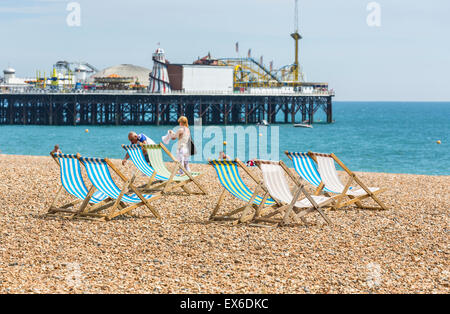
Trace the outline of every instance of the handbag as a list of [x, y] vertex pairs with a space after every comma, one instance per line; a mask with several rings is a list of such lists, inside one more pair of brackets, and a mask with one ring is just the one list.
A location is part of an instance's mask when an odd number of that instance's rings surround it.
[[189, 140], [190, 144], [190, 155], [195, 155], [197, 153], [196, 148], [193, 142], [191, 136]]

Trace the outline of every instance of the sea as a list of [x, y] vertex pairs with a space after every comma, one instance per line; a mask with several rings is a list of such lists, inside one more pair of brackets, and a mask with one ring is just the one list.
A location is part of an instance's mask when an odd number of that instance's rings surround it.
[[[450, 102], [351, 102], [335, 101], [333, 105], [333, 123], [329, 124], [323, 123], [327, 117], [319, 110], [315, 117], [316, 122], [312, 128], [297, 128], [289, 124], [272, 124], [268, 126], [245, 125], [237, 126], [196, 126], [192, 128], [194, 142], [200, 155], [195, 156], [193, 162], [205, 163], [208, 158], [216, 158], [222, 149], [226, 154], [243, 159], [261, 158], [280, 159], [292, 166], [290, 160], [285, 156], [284, 151], [335, 153], [351, 170], [369, 172], [401, 173], [433, 175], [450, 175]], [[0, 154], [33, 155], [48, 156], [56, 143], [64, 153], [79, 153], [83, 156], [94, 157], [123, 158], [125, 153], [120, 144], [128, 144], [127, 135], [129, 131], [145, 134], [157, 142], [174, 126], [101, 126], [86, 125], [68, 126], [5, 125], [0, 125]], [[267, 142], [267, 147], [261, 152], [261, 141]], [[168, 148], [175, 152], [176, 144], [170, 143]], [[227, 137], [229, 131], [236, 131], [233, 138]], [[239, 141], [245, 144], [245, 148], [238, 148]]]

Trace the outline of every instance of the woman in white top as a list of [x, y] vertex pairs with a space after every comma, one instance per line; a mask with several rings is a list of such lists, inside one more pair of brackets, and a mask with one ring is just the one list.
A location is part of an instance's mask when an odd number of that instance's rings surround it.
[[169, 131], [170, 137], [173, 141], [174, 140], [178, 139], [177, 158], [178, 160], [183, 166], [187, 171], [190, 171], [189, 167], [190, 149], [190, 138], [191, 136], [188, 124], [188, 120], [185, 116], [181, 116], [178, 121], [180, 127], [175, 133], [171, 130]]

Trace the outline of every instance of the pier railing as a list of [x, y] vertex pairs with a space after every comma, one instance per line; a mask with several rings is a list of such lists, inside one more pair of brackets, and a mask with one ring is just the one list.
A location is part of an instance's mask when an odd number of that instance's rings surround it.
[[62, 90], [58, 91], [34, 89], [12, 89], [10, 90], [0, 90], [0, 94], [26, 94], [31, 95], [35, 94], [40, 95], [58, 95], [62, 94], [75, 95], [80, 94], [87, 95], [91, 94], [98, 95], [102, 94], [107, 95], [158, 95], [162, 96], [177, 95], [181, 96], [186, 95], [204, 95], [206, 96], [215, 95], [234, 96], [251, 95], [289, 96], [323, 96], [327, 97], [331, 96], [335, 96], [334, 90], [324, 91], [303, 92], [283, 91], [273, 91], [265, 89], [266, 90], [235, 91], [231, 92], [227, 91], [207, 91], [209, 90], [201, 91], [173, 91], [166, 93], [149, 93], [148, 91], [134, 90], [76, 90], [78, 91], [70, 90]]

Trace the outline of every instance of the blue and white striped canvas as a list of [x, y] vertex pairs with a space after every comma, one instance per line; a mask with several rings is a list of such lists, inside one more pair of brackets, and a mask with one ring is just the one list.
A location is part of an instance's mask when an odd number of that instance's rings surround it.
[[[79, 160], [76, 157], [76, 155], [55, 154], [54, 156], [58, 161], [60, 166], [61, 182], [65, 190], [70, 194], [80, 199], [85, 199], [88, 193], [88, 190], [83, 180], [81, 173], [81, 168]], [[93, 195], [90, 200], [91, 203], [96, 204], [106, 199], [108, 196], [100, 191], [96, 191]]]
[[[295, 152], [290, 152], [286, 154], [288, 154], [292, 159], [294, 166], [294, 168], [299, 175], [305, 180], [317, 188], [319, 186], [322, 180], [315, 163], [311, 157], [307, 153]], [[324, 187], [324, 191], [333, 193], [337, 193]]]
[[[234, 161], [212, 160], [210, 163], [215, 169], [220, 182], [224, 188], [234, 196], [247, 202], [251, 199], [253, 193], [246, 185], [243, 181], [239, 173], [237, 163]], [[253, 202], [258, 206], [262, 201], [263, 197], [258, 195]], [[275, 204], [275, 201], [269, 197], [266, 201], [264, 205], [271, 205]]]
[[[122, 146], [127, 152], [135, 166], [143, 173], [147, 176], [150, 177], [154, 174], [154, 170], [145, 159], [142, 149], [139, 145], [135, 144], [130, 144], [132, 145], [122, 145]], [[167, 181], [169, 178], [156, 174], [155, 177], [156, 180]]]
[[[110, 197], [114, 199], [118, 199], [120, 195], [121, 190], [115, 183], [112, 178], [109, 170], [108, 165], [104, 159], [92, 158], [85, 158], [81, 157], [80, 160], [84, 165], [86, 169], [89, 178], [93, 185], [100, 191], [101, 191]], [[135, 194], [128, 195], [124, 194], [120, 200], [129, 203], [138, 203], [142, 200]], [[154, 195], [146, 194], [141, 195], [146, 199], [151, 199]]]

